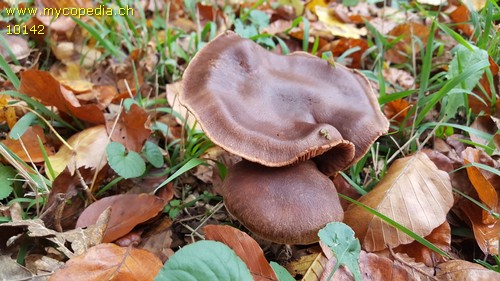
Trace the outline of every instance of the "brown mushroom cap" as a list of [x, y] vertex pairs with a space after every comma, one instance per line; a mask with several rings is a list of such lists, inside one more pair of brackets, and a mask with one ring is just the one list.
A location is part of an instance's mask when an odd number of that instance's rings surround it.
[[310, 244], [318, 241], [317, 232], [329, 222], [343, 220], [343, 211], [335, 187], [330, 179], [320, 172], [312, 160], [289, 166], [274, 168], [267, 167], [243, 160], [230, 168], [227, 176], [222, 185], [222, 193], [227, 210], [251, 231], [265, 239], [278, 243], [291, 244]]
[[250, 40], [241, 38], [232, 32], [228, 32], [221, 35], [205, 46], [193, 59], [185, 72], [180, 100], [196, 117], [207, 135], [213, 142], [232, 153], [253, 162], [272, 167], [284, 166], [311, 158], [323, 154], [317, 161], [320, 170], [330, 175], [349, 166], [363, 156], [376, 138], [388, 130], [388, 122], [381, 112], [376, 98], [366, 78], [358, 72], [339, 65], [333, 67], [323, 60], [309, 55], [280, 55], [269, 52]]

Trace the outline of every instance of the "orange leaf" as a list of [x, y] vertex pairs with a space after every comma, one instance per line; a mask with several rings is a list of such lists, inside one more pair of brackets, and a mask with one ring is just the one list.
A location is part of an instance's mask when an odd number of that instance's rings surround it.
[[8, 100], [6, 95], [0, 95], [0, 122], [6, 121], [8, 125], [9, 129], [13, 127], [17, 121], [17, 115], [16, 115], [14, 107], [8, 105]]
[[51, 276], [50, 281], [85, 281], [118, 280], [153, 280], [162, 267], [162, 262], [153, 254], [145, 250], [133, 248], [123, 248], [116, 245], [107, 243], [109, 244], [101, 244], [91, 248], [84, 254], [71, 259], [66, 264], [64, 268], [58, 270]]
[[84, 227], [95, 224], [100, 214], [109, 207], [111, 207], [111, 213], [107, 228], [104, 234], [103, 242], [111, 242], [129, 233], [135, 226], [156, 216], [164, 208], [165, 201], [157, 196], [145, 194], [125, 194], [106, 197], [95, 202], [87, 207], [83, 212], [78, 219], [76, 227]]
[[[46, 143], [45, 135], [42, 128], [38, 126], [30, 126], [26, 131], [20, 139], [21, 140], [15, 140], [8, 138], [1, 142], [5, 145], [14, 153], [25, 162], [33, 161], [35, 163], [39, 163], [44, 161], [43, 153], [38, 141], [39, 136], [48, 155], [54, 154], [53, 148]], [[24, 145], [24, 149], [21, 143], [21, 141]], [[26, 150], [29, 155], [26, 154]]]
[[392, 48], [387, 51], [385, 58], [389, 61], [395, 63], [403, 63], [407, 61], [409, 56], [413, 53], [418, 53], [420, 50], [420, 44], [412, 44], [412, 36], [418, 37], [422, 42], [423, 47], [426, 46], [428, 37], [430, 33], [430, 31], [428, 27], [422, 24], [414, 22], [400, 24], [392, 29], [388, 34], [389, 36], [398, 37], [402, 36], [402, 39], [395, 44]]
[[140, 152], [144, 143], [152, 132], [145, 126], [148, 118], [148, 114], [142, 108], [135, 104], [133, 104], [128, 112], [122, 111], [115, 126], [113, 131], [112, 131], [115, 121], [110, 121], [106, 123], [106, 127], [109, 134], [111, 134], [111, 140], [122, 144], [130, 151]]
[[495, 219], [493, 223], [484, 223], [481, 217], [481, 213], [482, 209], [469, 200], [466, 200], [459, 206], [462, 211], [468, 218], [472, 225], [473, 230], [475, 239], [478, 245], [483, 252], [487, 255], [497, 255], [499, 252], [499, 221]]
[[235, 251], [235, 252], [245, 263], [254, 277], [254, 280], [278, 280], [272, 268], [266, 259], [262, 250], [255, 240], [253, 239], [245, 233], [233, 227], [217, 225], [208, 225], [203, 228], [207, 239], [221, 242], [225, 244]]
[[66, 113], [88, 122], [96, 124], [100, 124], [104, 123], [104, 115], [97, 105], [92, 104], [80, 106], [79, 102], [71, 91], [66, 89], [50, 74], [48, 72], [36, 70], [28, 70], [21, 73], [21, 83], [19, 91], [26, 95], [40, 99], [44, 103], [48, 105], [54, 106], [59, 110]]
[[[472, 184], [478, 195], [480, 200], [492, 211], [497, 212], [498, 210], [498, 196], [497, 192], [492, 184], [487, 180], [485, 176], [477, 167], [473, 166], [467, 166], [466, 169], [468, 177]], [[480, 155], [481, 151], [469, 147], [462, 152], [462, 156], [466, 165], [470, 164], [472, 162], [480, 162]], [[482, 219], [483, 223], [490, 224], [495, 223], [496, 219], [487, 212], [483, 210]]]
[[474, 34], [474, 30], [470, 24], [468, 24], [468, 23], [470, 19], [470, 13], [466, 6], [464, 5], [460, 5], [451, 13], [449, 14], [450, 18], [453, 22], [457, 23], [457, 29], [463, 33], [465, 35], [469, 37]]
[[384, 113], [388, 119], [393, 119], [399, 123], [403, 121], [408, 113], [410, 108], [411, 108], [411, 104], [407, 101], [404, 99], [396, 99], [398, 100], [391, 101], [385, 104], [384, 109]]

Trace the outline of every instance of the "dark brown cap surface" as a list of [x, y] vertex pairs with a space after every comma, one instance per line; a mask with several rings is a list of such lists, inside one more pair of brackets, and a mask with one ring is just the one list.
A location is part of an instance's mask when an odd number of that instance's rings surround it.
[[318, 241], [317, 232], [329, 222], [343, 220], [343, 211], [335, 188], [331, 180], [319, 171], [313, 161], [308, 161], [286, 167], [272, 168], [243, 160], [229, 169], [228, 174], [222, 185], [222, 192], [227, 210], [251, 231], [265, 239], [278, 243], [291, 244], [310, 244]]

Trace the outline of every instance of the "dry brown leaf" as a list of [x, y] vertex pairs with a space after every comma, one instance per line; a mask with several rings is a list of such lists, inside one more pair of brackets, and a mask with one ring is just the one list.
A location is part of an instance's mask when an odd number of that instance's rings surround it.
[[499, 253], [499, 221], [495, 219], [493, 223], [487, 224], [483, 222], [482, 217], [482, 209], [469, 200], [464, 200], [459, 206], [459, 207], [469, 220], [472, 226], [474, 237], [480, 249], [487, 255], [495, 255]]
[[462, 260], [451, 260], [446, 262], [439, 264], [436, 269], [436, 277], [440, 280], [446, 281], [455, 280], [483, 280], [485, 281], [500, 280], [500, 273], [490, 270], [478, 264], [469, 262]]
[[84, 254], [69, 260], [66, 264], [64, 268], [58, 270], [51, 276], [50, 281], [79, 281], [126, 280], [143, 280], [141, 281], [153, 280], [163, 265], [156, 256], [145, 250], [133, 248], [123, 248], [113, 244], [108, 243], [101, 244], [91, 248]]
[[107, 164], [107, 158], [104, 156], [106, 148], [109, 142], [107, 133], [104, 125], [100, 125], [94, 127], [88, 128], [70, 137], [67, 142], [74, 150], [69, 149], [67, 146], [63, 145], [55, 155], [48, 157], [56, 176], [58, 175], [67, 167], [71, 175], [73, 175], [76, 169], [81, 167], [100, 170]]
[[[479, 197], [480, 201], [484, 203], [488, 208], [494, 212], [498, 213], [500, 209], [498, 197], [498, 193], [493, 185], [486, 177], [486, 175], [490, 175], [487, 171], [481, 172], [483, 171], [474, 166], [467, 166], [466, 169], [468, 177]], [[462, 153], [464, 164], [468, 165], [472, 162], [478, 163], [479, 162], [485, 162], [481, 159], [484, 153], [480, 150], [468, 147]], [[484, 210], [482, 212], [482, 219], [483, 223], [487, 224], [491, 224], [495, 223], [497, 219], [496, 219], [490, 214]], [[490, 179], [495, 177], [495, 175], [491, 175]]]
[[39, 126], [30, 126], [19, 140], [14, 140], [9, 138], [9, 137], [1, 142], [6, 146], [22, 160], [28, 163], [32, 161], [35, 163], [39, 163], [44, 161], [44, 156], [41, 148], [38, 141], [38, 136], [42, 143], [47, 154], [50, 155], [54, 154], [53, 148], [46, 143], [45, 135], [42, 128]]
[[[4, 231], [9, 228], [15, 228], [22, 229], [28, 236], [33, 237], [45, 238], [55, 244], [57, 249], [69, 258], [84, 253], [87, 249], [100, 243], [102, 239], [102, 235], [106, 226], [107, 221], [109, 218], [109, 211], [107, 211], [102, 213], [96, 222], [96, 224], [86, 229], [75, 229], [64, 232], [58, 232], [48, 228], [44, 225], [43, 221], [39, 219], [18, 221], [0, 224], [0, 230]], [[71, 249], [67, 247], [67, 244], [71, 245]]]
[[103, 243], [111, 242], [127, 234], [136, 226], [156, 216], [164, 208], [165, 201], [157, 196], [145, 194], [123, 194], [106, 197], [95, 202], [87, 207], [79, 217], [77, 223], [77, 227], [84, 227], [95, 224], [100, 214], [109, 207], [111, 207], [111, 212], [110, 219], [103, 238]]
[[[359, 202], [368, 206], [396, 221], [420, 236], [426, 236], [446, 220], [446, 216], [453, 204], [452, 188], [448, 174], [437, 169], [434, 163], [422, 152], [415, 153], [417, 154], [396, 160], [388, 170], [386, 175], [372, 191], [359, 198]], [[345, 213], [344, 222], [352, 227], [361, 242], [363, 248], [370, 252], [383, 250], [388, 247], [392, 248], [404, 244], [412, 243], [413, 239], [402, 232], [387, 224], [379, 218], [369, 213], [362, 208], [352, 204]]]
[[[2, 34], [2, 35], [7, 43], [8, 47], [16, 59], [20, 60], [28, 57], [30, 53], [30, 49], [28, 45], [28, 41], [21, 36], [17, 35], [12, 35]], [[3, 44], [0, 44], [0, 55], [4, 57], [7, 62], [13, 61], [10, 54]]]
[[136, 104], [132, 104], [128, 112], [123, 109], [115, 125], [115, 120], [106, 123], [107, 132], [111, 135], [111, 140], [122, 144], [130, 151], [141, 152], [144, 143], [152, 132], [146, 126], [148, 118], [146, 111]]
[[[399, 246], [393, 250], [396, 252], [406, 253], [409, 257], [414, 258], [416, 262], [421, 262], [430, 267], [435, 267], [437, 264], [445, 261], [445, 258], [431, 250], [425, 246], [416, 241], [409, 244]], [[451, 238], [451, 230], [450, 226], [448, 222], [444, 222], [443, 224], [433, 230], [429, 235], [424, 238], [438, 247], [445, 252], [447, 252], [450, 250]]]
[[412, 45], [413, 37], [417, 37], [422, 43], [422, 47], [425, 48], [430, 31], [428, 27], [422, 24], [414, 22], [409, 23], [404, 23], [397, 26], [390, 31], [387, 35], [394, 37], [402, 37], [391, 49], [387, 50], [385, 57], [387, 60], [393, 63], [402, 63], [406, 62], [411, 54], [413, 53], [417, 54], [420, 50], [421, 44], [416, 43]]
[[19, 90], [23, 94], [40, 99], [45, 104], [54, 106], [59, 110], [66, 113], [88, 122], [96, 124], [103, 124], [105, 120], [102, 112], [97, 105], [84, 105], [80, 106], [79, 102], [71, 91], [67, 90], [50, 74], [48, 72], [36, 70], [28, 70], [21, 73], [21, 84]]
[[233, 227], [220, 225], [208, 225], [202, 228], [204, 229], [206, 239], [222, 242], [231, 248], [243, 261], [249, 269], [254, 279], [258, 281], [271, 280], [278, 280], [274, 271], [266, 259], [262, 250], [256, 241], [247, 234]]

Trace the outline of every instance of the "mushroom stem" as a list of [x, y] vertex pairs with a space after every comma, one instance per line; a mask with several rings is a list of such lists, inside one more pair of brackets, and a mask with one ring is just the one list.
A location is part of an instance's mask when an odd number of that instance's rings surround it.
[[222, 185], [222, 192], [227, 210], [251, 231], [265, 239], [278, 243], [287, 244], [310, 244], [318, 241], [317, 232], [329, 222], [343, 220], [343, 212], [336, 189], [332, 181], [318, 170], [314, 162], [308, 161], [293, 165], [275, 168], [266, 167], [258, 164], [243, 160], [229, 169], [228, 174]]

